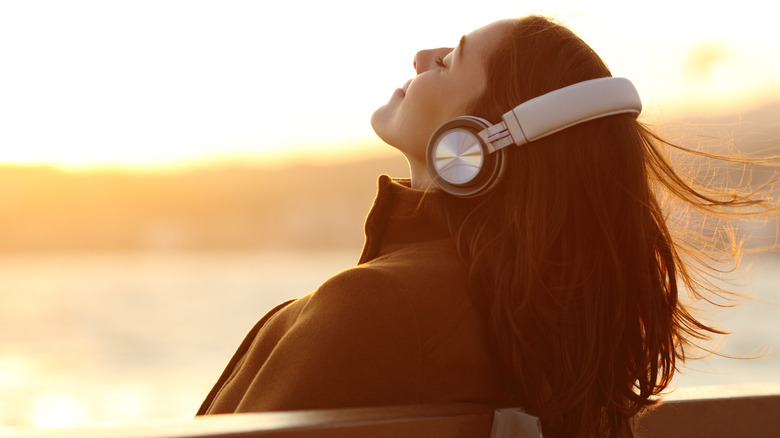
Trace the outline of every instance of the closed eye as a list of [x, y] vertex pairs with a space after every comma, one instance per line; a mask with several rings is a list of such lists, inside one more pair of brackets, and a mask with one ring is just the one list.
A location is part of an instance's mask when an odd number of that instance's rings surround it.
[[435, 64], [441, 68], [446, 68], [446, 65], [445, 65], [442, 57], [438, 56], [434, 59]]

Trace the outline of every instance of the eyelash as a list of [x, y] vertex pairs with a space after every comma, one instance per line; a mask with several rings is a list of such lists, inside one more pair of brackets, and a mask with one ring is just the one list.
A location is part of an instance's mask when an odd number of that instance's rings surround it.
[[446, 68], [446, 66], [443, 61], [443, 58], [441, 57], [436, 57], [434, 61], [436, 64], [438, 66], [442, 68]]

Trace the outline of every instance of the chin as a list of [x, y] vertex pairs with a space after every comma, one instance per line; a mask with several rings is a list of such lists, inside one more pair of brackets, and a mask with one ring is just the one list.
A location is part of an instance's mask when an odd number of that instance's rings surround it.
[[387, 144], [394, 146], [391, 140], [392, 135], [388, 135], [390, 130], [388, 128], [389, 117], [387, 105], [385, 105], [375, 110], [371, 117], [370, 121], [372, 128], [378, 137]]
[[408, 126], [408, 123], [403, 123], [398, 120], [397, 115], [394, 111], [395, 109], [386, 104], [374, 111], [370, 120], [372, 128], [378, 137], [384, 142], [403, 153], [409, 160], [425, 161], [425, 150], [427, 146], [428, 137], [420, 135], [411, 135], [416, 131], [414, 126]]

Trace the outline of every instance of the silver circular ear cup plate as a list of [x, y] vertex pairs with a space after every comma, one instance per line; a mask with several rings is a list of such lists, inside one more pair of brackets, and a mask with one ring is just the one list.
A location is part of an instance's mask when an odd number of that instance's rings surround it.
[[460, 197], [470, 197], [479, 195], [488, 191], [494, 186], [503, 171], [503, 162], [504, 150], [500, 150], [494, 153], [489, 153], [487, 147], [477, 134], [491, 125], [485, 119], [469, 116], [463, 116], [448, 121], [439, 126], [431, 137], [427, 146], [426, 157], [426, 163], [430, 174], [436, 185], [444, 191]]
[[467, 183], [473, 180], [482, 166], [484, 159], [484, 154], [479, 137], [472, 131], [460, 128], [456, 128], [446, 132], [438, 138], [433, 146], [433, 163], [439, 176], [448, 183], [458, 185]]

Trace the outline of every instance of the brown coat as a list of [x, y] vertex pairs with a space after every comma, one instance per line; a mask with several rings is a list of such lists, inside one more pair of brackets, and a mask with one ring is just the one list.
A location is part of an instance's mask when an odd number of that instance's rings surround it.
[[366, 242], [359, 264], [332, 277], [311, 294], [279, 306], [272, 310], [251, 330], [201, 407], [199, 414], [334, 408], [438, 402], [483, 402], [508, 400], [487, 343], [485, 322], [467, 295], [466, 267], [458, 257], [444, 227], [427, 215], [416, 212], [422, 193], [382, 175], [376, 200], [366, 221]]

